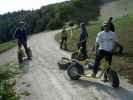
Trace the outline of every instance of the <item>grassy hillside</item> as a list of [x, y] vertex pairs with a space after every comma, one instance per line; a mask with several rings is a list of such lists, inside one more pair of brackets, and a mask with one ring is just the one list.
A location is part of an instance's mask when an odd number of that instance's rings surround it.
[[[118, 71], [122, 76], [126, 77], [129, 81], [129, 82], [133, 83], [133, 77], [132, 79], [133, 73], [133, 66], [132, 68], [133, 64], [133, 37], [132, 39], [133, 35], [133, 27], [132, 29], [133, 23], [133, 16], [129, 16], [127, 17], [123, 17], [119, 18], [114, 21], [116, 28], [116, 32], [118, 35], [120, 43], [124, 46], [124, 53], [121, 55], [115, 55], [113, 58], [113, 63], [114, 69]], [[87, 43], [88, 51], [89, 51], [90, 47], [91, 49], [95, 41], [95, 38], [97, 34], [100, 30], [100, 24], [98, 23], [96, 24], [94, 24], [87, 27], [88, 35], [89, 35]], [[79, 36], [79, 29], [75, 29], [77, 30], [74, 30], [72, 38], [69, 38], [68, 41], [68, 48], [71, 50], [69, 51], [74, 51], [76, 48], [76, 43], [78, 42]], [[60, 40], [59, 39], [60, 35], [59, 33], [56, 37], [56, 39]]]
[[105, 18], [109, 16], [117, 17], [124, 16], [128, 15], [133, 14], [133, 0], [115, 0], [112, 2], [110, 2], [106, 4], [101, 7], [101, 13], [100, 11], [101, 15], [101, 19], [103, 20], [107, 19]]
[[16, 44], [10, 41], [11, 42], [7, 42], [0, 44], [0, 53], [2, 53], [16, 46]]

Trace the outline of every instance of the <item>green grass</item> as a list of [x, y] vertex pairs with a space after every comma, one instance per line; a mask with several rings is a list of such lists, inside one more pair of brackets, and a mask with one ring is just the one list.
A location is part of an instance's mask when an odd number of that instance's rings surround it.
[[31, 93], [27, 91], [19, 92], [21, 91], [16, 91], [16, 85], [17, 79], [21, 76], [25, 74], [23, 73], [25, 73], [23, 69], [26, 67], [28, 67], [24, 64], [25, 65], [20, 65], [13, 61], [12, 61], [10, 62], [9, 62], [3, 65], [0, 65], [0, 100], [20, 100], [21, 96], [27, 96], [31, 95]]
[[4, 43], [1, 43], [0, 46], [0, 53], [2, 53], [16, 46], [16, 44], [12, 42], [8, 42]]
[[133, 1], [133, 0], [116, 0], [112, 2], [110, 2], [106, 4], [101, 7], [101, 14], [100, 19], [104, 20], [108, 18], [108, 16], [118, 17], [122, 16], [126, 16], [128, 14], [129, 15], [133, 14], [133, 10], [132, 12], [133, 8], [133, 5], [132, 7]]
[[0, 88], [1, 86], [0, 90], [0, 94], [1, 100], [19, 100], [20, 97], [19, 96], [16, 92], [15, 88], [14, 88], [16, 84], [16, 79], [15, 78], [18, 73], [21, 73], [19, 72], [19, 68], [20, 67], [16, 66], [15, 62], [12, 62], [8, 63], [4, 65], [0, 65], [0, 70], [1, 68], [0, 73]]
[[[132, 79], [133, 73], [133, 19], [132, 21], [133, 17], [133, 16], [127, 16], [129, 17], [125, 16], [127, 17], [122, 17], [115, 20], [114, 23], [116, 27], [116, 32], [118, 35], [120, 43], [124, 46], [124, 53], [121, 55], [117, 55], [113, 56], [113, 64], [112, 64], [115, 70], [116, 70], [123, 76], [128, 79], [130, 83], [133, 83], [133, 77]], [[90, 24], [87, 28], [88, 34], [88, 37], [87, 46], [88, 52], [91, 47], [92, 49], [93, 44], [95, 43], [95, 39], [97, 34], [100, 30], [101, 24], [99, 23], [91, 25]], [[73, 33], [73, 37], [68, 39], [68, 48], [70, 51], [74, 51], [76, 48], [76, 43], [78, 42], [79, 38], [79, 29], [75, 29]], [[56, 40], [59, 41], [60, 33], [56, 36]]]

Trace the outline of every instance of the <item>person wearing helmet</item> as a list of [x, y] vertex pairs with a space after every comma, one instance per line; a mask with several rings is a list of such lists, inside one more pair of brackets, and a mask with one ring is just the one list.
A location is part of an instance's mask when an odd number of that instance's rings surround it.
[[30, 58], [28, 54], [27, 40], [27, 35], [26, 31], [24, 27], [25, 23], [22, 21], [21, 20], [18, 24], [18, 26], [15, 31], [15, 35], [14, 35], [17, 40], [18, 46], [18, 48], [21, 48], [23, 46], [25, 50], [26, 54], [29, 60]]
[[101, 60], [104, 58], [108, 61], [109, 65], [111, 65], [112, 61], [112, 50], [114, 46], [117, 41], [117, 37], [115, 32], [110, 31], [109, 26], [109, 24], [108, 23], [104, 23], [103, 26], [104, 30], [98, 33], [97, 38], [96, 36], [95, 48], [98, 47], [98, 52], [96, 54], [95, 62], [93, 68], [93, 72], [91, 76], [94, 77], [96, 77], [97, 71], [98, 73], [98, 68]]

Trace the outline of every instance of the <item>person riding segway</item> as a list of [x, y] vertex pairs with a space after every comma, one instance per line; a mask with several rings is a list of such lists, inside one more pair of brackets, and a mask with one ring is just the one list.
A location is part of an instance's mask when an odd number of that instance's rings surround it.
[[[24, 54], [22, 50], [22, 45], [24, 47], [26, 55], [27, 55], [28, 60], [31, 60], [32, 55], [31, 52], [30, 48], [27, 46], [27, 36], [26, 31], [24, 27], [24, 23], [25, 24], [22, 20], [21, 22], [20, 20], [19, 25], [15, 31], [15, 35], [13, 36], [17, 39], [18, 49], [18, 59], [20, 64], [22, 61], [23, 56], [24, 58]], [[23, 54], [22, 55], [22, 53], [23, 53]]]
[[65, 28], [65, 26], [63, 26], [61, 34], [61, 38], [60, 47], [62, 49], [64, 45], [65, 49], [67, 49], [67, 43], [68, 33]]
[[[103, 26], [104, 30], [98, 33], [97, 37], [96, 38], [95, 48], [98, 47], [98, 50], [96, 54], [95, 62], [93, 68], [93, 73], [91, 75], [92, 77], [96, 77], [97, 71], [98, 73], [98, 68], [100, 64], [100, 61], [104, 58], [107, 60], [109, 65], [111, 65], [112, 61], [112, 51], [114, 46], [117, 41], [118, 43], [117, 38], [116, 33], [115, 33], [111, 31], [110, 32], [109, 25], [107, 22], [103, 24]], [[106, 78], [106, 74], [104, 77], [105, 82], [107, 80]], [[95, 50], [94, 48], [93, 50]]]

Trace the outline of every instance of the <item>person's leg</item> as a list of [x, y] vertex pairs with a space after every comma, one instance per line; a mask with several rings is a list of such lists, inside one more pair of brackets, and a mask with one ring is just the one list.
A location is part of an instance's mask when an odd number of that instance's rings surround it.
[[64, 40], [65, 49], [67, 49], [67, 37], [65, 37]]
[[22, 46], [21, 40], [20, 42], [18, 39], [18, 48], [21, 48]]
[[64, 38], [61, 39], [60, 47], [61, 49], [64, 41]]
[[84, 58], [88, 57], [87, 56], [86, 43], [86, 41], [82, 43], [82, 52], [81, 50], [82, 53]]
[[[112, 61], [112, 53], [108, 52], [107, 51], [105, 58], [108, 62], [109, 65], [111, 65]], [[107, 69], [107, 70], [104, 74], [104, 82], [107, 82], [108, 81], [107, 76], [109, 69]]]
[[[116, 50], [114, 50], [116, 54], [121, 54], [123, 51], [123, 47], [120, 43], [116, 42], [115, 44], [115, 48]], [[117, 49], [117, 47], [118, 48], [118, 52]]]
[[27, 41], [24, 41], [23, 44], [25, 51], [26, 54], [28, 58], [30, 58], [29, 55], [29, 53], [27, 45]]
[[112, 53], [110, 52], [106, 52], [105, 57], [105, 58], [108, 62], [109, 65], [111, 65], [112, 61]]
[[95, 60], [94, 66], [93, 68], [93, 72], [96, 76], [98, 69], [101, 59], [104, 57], [104, 52], [105, 51], [101, 50], [97, 53]]
[[117, 43], [117, 46], [119, 49], [118, 53], [121, 54], [123, 51], [123, 46], [119, 43]]

